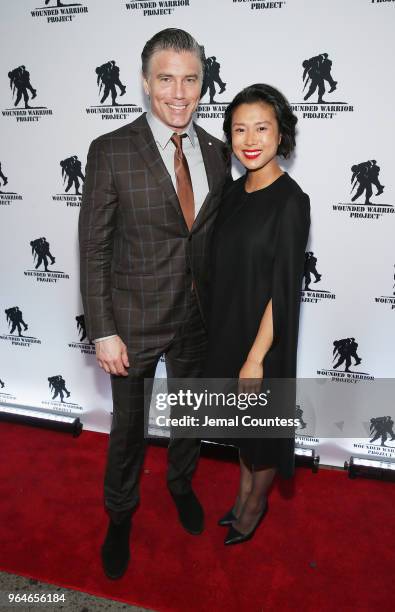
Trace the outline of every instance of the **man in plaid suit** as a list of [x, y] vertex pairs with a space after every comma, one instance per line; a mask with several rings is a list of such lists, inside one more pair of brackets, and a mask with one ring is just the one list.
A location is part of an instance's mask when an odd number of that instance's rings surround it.
[[[198, 104], [202, 85], [204, 59], [203, 50], [186, 31], [171, 28], [160, 32], [147, 42], [142, 53], [143, 86], [150, 101], [150, 110], [131, 123], [94, 140], [89, 149], [79, 223], [81, 274], [81, 288], [88, 336], [96, 342], [96, 355], [100, 366], [111, 375], [113, 414], [104, 484], [105, 504], [110, 520], [102, 551], [102, 561], [107, 577], [120, 578], [128, 566], [131, 515], [139, 500], [138, 483], [144, 456], [144, 378], [153, 378], [160, 355], [165, 354], [168, 377], [200, 377], [206, 348], [207, 288], [208, 258], [211, 234], [229, 164], [224, 144], [193, 123], [192, 116]], [[192, 476], [199, 457], [200, 441], [196, 439], [172, 439], [169, 445], [167, 483], [182, 525], [190, 534], [202, 533], [204, 521], [203, 510], [191, 487]]]

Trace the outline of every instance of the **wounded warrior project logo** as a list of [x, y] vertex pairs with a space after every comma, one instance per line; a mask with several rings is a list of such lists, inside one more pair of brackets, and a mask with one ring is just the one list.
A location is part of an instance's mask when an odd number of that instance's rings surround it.
[[332, 71], [333, 63], [327, 52], [305, 59], [302, 63], [302, 67], [303, 71], [302, 76], [304, 97], [303, 102], [291, 103], [292, 109], [296, 112], [302, 112], [302, 117], [308, 119], [332, 119], [340, 112], [352, 112], [354, 107], [343, 101], [334, 101], [332, 93], [338, 90], [338, 81], [333, 78]]
[[369, 442], [365, 443], [354, 443], [353, 446], [357, 452], [364, 452], [368, 454], [391, 458], [395, 458], [395, 442], [394, 421], [392, 417], [388, 415], [371, 418], [369, 423], [364, 423], [364, 425], [369, 434]]
[[43, 106], [32, 106], [30, 102], [38, 96], [38, 88], [34, 88], [30, 80], [30, 73], [24, 64], [9, 71], [8, 74], [11, 96], [15, 107], [24, 105], [24, 109], [20, 108], [16, 109], [3, 109], [2, 115], [8, 117], [15, 117], [17, 122], [35, 121], [36, 122], [43, 116], [53, 115], [53, 111]]
[[31, 11], [31, 16], [34, 18], [45, 18], [48, 23], [71, 22], [77, 14], [88, 13], [88, 8], [84, 6], [80, 3], [64, 2], [60, 0], [45, 0], [45, 5], [42, 7], [38, 7]]
[[76, 409], [79, 410], [83, 410], [80, 405], [70, 402], [65, 402], [65, 395], [67, 400], [71, 396], [71, 392], [66, 386], [66, 380], [59, 374], [49, 377], [48, 378], [48, 385], [52, 397], [50, 401], [42, 401], [41, 404], [65, 412], [71, 412]]
[[[348, 212], [350, 218], [359, 219], [372, 219], [376, 220], [384, 214], [393, 214], [395, 209], [393, 205], [384, 203], [376, 203], [371, 201], [372, 198], [382, 197], [385, 187], [381, 182], [379, 176], [381, 170], [375, 159], [373, 159], [351, 165], [351, 173], [351, 202], [342, 202], [333, 205], [333, 210], [337, 212]], [[372, 189], [375, 188], [375, 193]]]
[[[215, 99], [222, 95], [225, 92], [227, 85], [221, 78], [221, 66], [216, 56], [210, 56], [205, 59], [203, 82], [202, 86], [200, 102], [197, 111], [197, 118], [202, 118], [206, 119], [211, 118], [223, 118], [225, 110], [229, 103], [230, 102], [220, 101]], [[208, 98], [208, 102], [204, 102], [204, 98]]]
[[240, 5], [244, 5], [242, 6], [249, 5], [250, 10], [258, 10], [275, 9], [282, 8], [287, 4], [286, 0], [270, 1], [243, 0], [230, 0], [235, 4]]
[[119, 98], [125, 95], [127, 88], [120, 78], [120, 69], [117, 65], [115, 60], [110, 60], [95, 68], [96, 80], [100, 102], [100, 107], [99, 105], [86, 108], [87, 114], [100, 114], [103, 120], [110, 119], [126, 119], [130, 113], [143, 113], [143, 108], [132, 103], [118, 102]]
[[41, 344], [41, 341], [37, 338], [29, 335], [25, 335], [25, 333], [28, 329], [28, 325], [24, 319], [23, 313], [18, 306], [15, 306], [4, 309], [7, 324], [9, 328], [9, 333], [0, 336], [1, 340], [10, 340], [12, 345], [19, 346], [29, 347], [31, 343]]
[[[356, 368], [361, 364], [362, 360], [359, 354], [358, 344], [353, 336], [348, 338], [338, 339], [333, 342], [333, 352], [332, 350], [333, 365], [333, 369], [327, 369], [317, 370], [318, 375], [331, 377], [332, 382], [338, 382], [355, 383], [359, 380], [374, 380], [374, 376], [366, 372], [361, 372], [350, 367]], [[339, 370], [340, 366], [343, 366], [344, 370]]]
[[9, 182], [8, 176], [4, 174], [2, 162], [0, 160], [0, 205], [10, 205], [12, 201], [17, 200], [23, 200], [22, 196], [16, 192], [7, 190], [4, 190], [4, 188]]
[[174, 14], [175, 10], [182, 7], [189, 7], [192, 0], [136, 0], [125, 4], [127, 10], [134, 11], [139, 11], [144, 17], [159, 16], [170, 15]]
[[79, 337], [79, 342], [73, 342], [68, 344], [69, 348], [75, 348], [80, 350], [81, 354], [86, 354], [95, 355], [96, 354], [94, 342], [90, 341], [87, 336], [86, 329], [85, 318], [84, 314], [80, 314], [75, 317], [76, 325], [76, 331]]
[[49, 270], [48, 265], [54, 266], [56, 259], [51, 252], [49, 243], [45, 237], [40, 237], [30, 241], [31, 253], [36, 267], [32, 270], [25, 270], [25, 276], [35, 277], [38, 282], [55, 283], [60, 279], [69, 279], [69, 275], [61, 271]]
[[66, 202], [67, 207], [79, 207], [81, 202], [82, 192], [82, 186], [85, 180], [85, 177], [82, 171], [82, 163], [75, 154], [60, 161], [61, 173], [64, 188], [64, 192], [60, 194], [54, 194], [52, 197], [53, 201], [57, 201]]
[[394, 270], [392, 280], [393, 284], [392, 287], [392, 295], [385, 295], [379, 296], [374, 298], [376, 303], [385, 304], [387, 304], [391, 306], [391, 310], [395, 310], [395, 264], [394, 266]]
[[305, 252], [304, 272], [303, 276], [304, 280], [304, 285], [301, 294], [301, 301], [304, 302], [316, 303], [324, 299], [328, 299], [335, 300], [336, 298], [335, 294], [327, 290], [321, 289], [321, 287], [310, 288], [311, 283], [317, 284], [321, 282], [322, 274], [317, 271], [317, 258], [312, 251]]

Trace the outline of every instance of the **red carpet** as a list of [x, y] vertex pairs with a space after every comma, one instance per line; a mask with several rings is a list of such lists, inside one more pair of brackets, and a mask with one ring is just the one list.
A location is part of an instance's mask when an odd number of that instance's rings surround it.
[[108, 437], [102, 434], [84, 432], [77, 440], [66, 434], [1, 423], [2, 459], [0, 469], [0, 569], [98, 595], [152, 608], [159, 611], [192, 612], [211, 610], [244, 612], [301, 610], [306, 611], [376, 611], [391, 608], [395, 565], [393, 511], [395, 504], [395, 486], [391, 483], [359, 479], [351, 482], [344, 473], [322, 469], [316, 476], [306, 469], [298, 469], [295, 481], [278, 483], [272, 493], [270, 511], [253, 540], [243, 545], [228, 548], [223, 545], [224, 529], [216, 526], [216, 520], [231, 505], [237, 484], [237, 465], [206, 459], [201, 460], [194, 485], [206, 509], [207, 528], [202, 536], [189, 536], [177, 523], [176, 512], [165, 486], [165, 449], [149, 448], [142, 485], [142, 503], [134, 518], [132, 560], [127, 574], [118, 582], [109, 581], [102, 573], [99, 552], [108, 521], [102, 509], [102, 479]]

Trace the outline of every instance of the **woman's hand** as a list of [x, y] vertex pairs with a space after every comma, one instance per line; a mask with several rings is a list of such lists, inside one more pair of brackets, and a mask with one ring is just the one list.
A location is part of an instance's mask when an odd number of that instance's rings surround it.
[[263, 365], [259, 362], [249, 358], [248, 357], [241, 369], [239, 373], [239, 377], [238, 388], [239, 393], [259, 393], [263, 377]]

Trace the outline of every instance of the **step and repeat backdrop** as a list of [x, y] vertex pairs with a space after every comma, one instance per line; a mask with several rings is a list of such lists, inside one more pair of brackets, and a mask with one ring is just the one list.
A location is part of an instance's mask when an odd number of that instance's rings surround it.
[[[0, 61], [0, 228], [1, 235], [0, 402], [79, 416], [87, 429], [109, 432], [112, 406], [109, 379], [96, 364], [93, 345], [87, 339], [79, 291], [77, 227], [88, 147], [92, 139], [132, 121], [148, 107], [140, 82], [140, 53], [147, 39], [164, 27], [180, 27], [190, 31], [204, 48], [207, 60], [207, 85], [196, 116], [197, 123], [221, 139], [223, 111], [238, 91], [251, 83], [265, 82], [284, 92], [299, 118], [296, 156], [283, 166], [311, 197], [312, 223], [303, 282], [298, 368], [298, 377], [336, 384], [348, 400], [331, 421], [331, 405], [325, 407], [332, 429], [326, 438], [317, 435], [317, 396], [303, 393], [297, 405], [302, 427], [296, 432], [299, 445], [315, 447], [323, 463], [339, 465], [352, 454], [395, 459], [394, 420], [385, 401], [363, 402], [367, 382], [393, 378], [395, 371], [395, 199], [393, 105], [395, 91], [393, 76], [395, 2], [391, 0], [295, 0], [268, 1], [234, 0], [111, 0], [58, 1], [54, 0], [2, 0], [0, 26], [2, 46]], [[347, 437], [350, 423], [355, 423], [355, 436]], [[159, 363], [158, 376], [165, 376], [164, 363]]]

